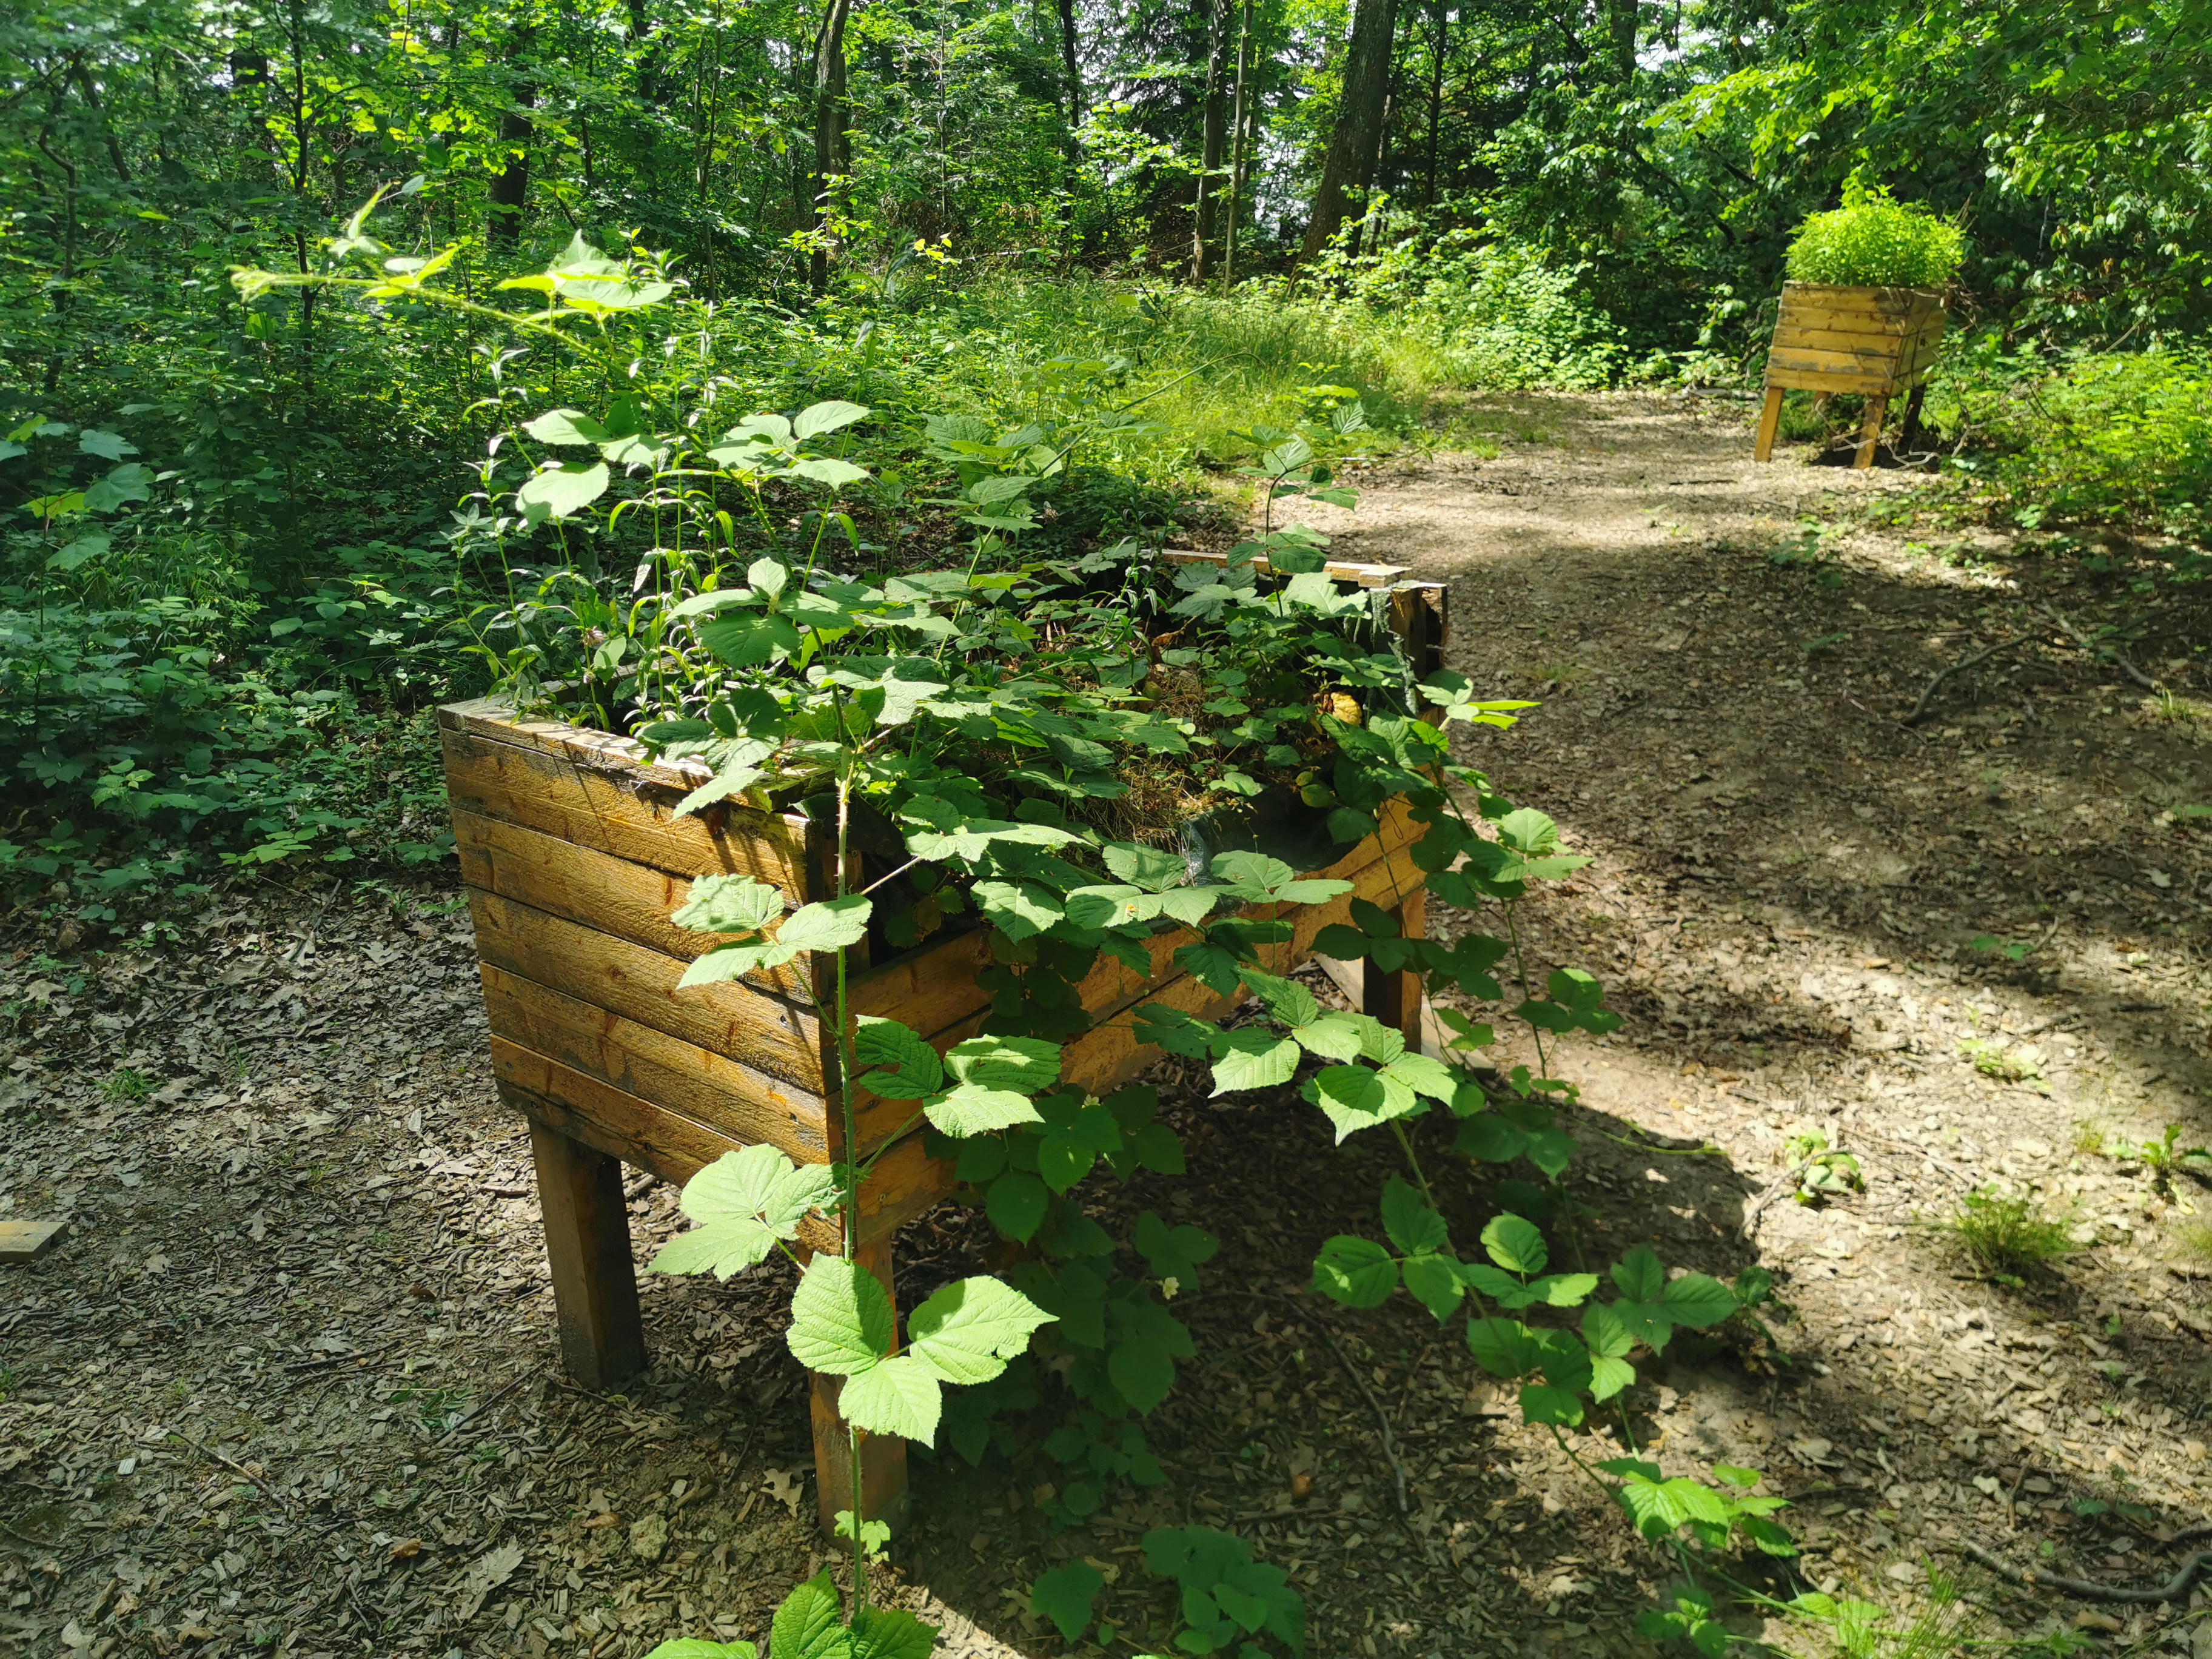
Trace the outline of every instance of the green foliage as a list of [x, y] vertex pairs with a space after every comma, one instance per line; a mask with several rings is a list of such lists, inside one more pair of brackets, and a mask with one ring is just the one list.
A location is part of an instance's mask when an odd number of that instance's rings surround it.
[[1173, 1644], [1181, 1652], [1200, 1656], [1224, 1651], [1234, 1644], [1244, 1659], [1261, 1651], [1247, 1638], [1267, 1637], [1297, 1655], [1304, 1652], [1306, 1617], [1304, 1599], [1290, 1588], [1284, 1570], [1253, 1560], [1251, 1544], [1237, 1535], [1206, 1527], [1154, 1528], [1143, 1540], [1146, 1566], [1154, 1576], [1173, 1580], [1182, 1591], [1182, 1629]]
[[[1947, 350], [1929, 397], [1929, 420], [1954, 441], [1972, 437], [1972, 447], [1950, 462], [1953, 471], [1988, 487], [1990, 507], [2002, 519], [2027, 529], [2116, 523], [2148, 536], [2161, 536], [2203, 548], [2212, 538], [2212, 365], [2201, 349], [2172, 346], [2130, 352], [2050, 352], [2008, 346], [1994, 333], [1959, 339]], [[2197, 574], [2201, 564], [2176, 551], [2176, 574]]]
[[1978, 1188], [1966, 1194], [1948, 1228], [1963, 1251], [1978, 1267], [2002, 1282], [2017, 1285], [2042, 1273], [2076, 1249], [2065, 1223], [2046, 1217], [2038, 1201], [2028, 1193], [2005, 1194], [1990, 1188]]
[[1790, 1138], [1784, 1144], [1784, 1155], [1797, 1182], [1796, 1201], [1805, 1205], [1815, 1205], [1832, 1196], [1863, 1190], [1864, 1184], [1861, 1162], [1856, 1156], [1833, 1147], [1824, 1132], [1814, 1130]]
[[1884, 187], [1864, 188], [1856, 178], [1846, 185], [1843, 206], [1807, 216], [1790, 245], [1786, 270], [1792, 281], [1818, 284], [1940, 289], [1950, 281], [1966, 255], [1964, 233], [1921, 204], [1897, 203]]

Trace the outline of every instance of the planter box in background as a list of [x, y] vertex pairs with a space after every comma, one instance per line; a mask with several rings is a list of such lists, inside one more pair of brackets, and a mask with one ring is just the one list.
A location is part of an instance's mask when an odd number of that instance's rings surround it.
[[1758, 428], [1754, 459], [1764, 463], [1771, 458], [1786, 389], [1863, 395], [1868, 401], [1855, 466], [1870, 468], [1890, 398], [1909, 392], [1903, 442], [1908, 442], [1917, 421], [1926, 372], [1932, 364], [1947, 322], [1941, 295], [1934, 291], [1887, 288], [1862, 288], [1786, 283], [1766, 368], [1765, 403]]

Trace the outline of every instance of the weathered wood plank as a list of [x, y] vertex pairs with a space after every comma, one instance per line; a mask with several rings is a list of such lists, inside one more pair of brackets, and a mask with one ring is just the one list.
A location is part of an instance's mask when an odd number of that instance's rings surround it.
[[803, 1161], [825, 1161], [832, 1155], [824, 1099], [705, 1048], [507, 971], [489, 963], [479, 963], [489, 1026], [495, 1034], [642, 1098], [680, 1110], [696, 1121], [745, 1142], [767, 1141]]
[[1918, 314], [1941, 307], [1942, 295], [1936, 290], [1846, 286], [1784, 282], [1781, 297], [1783, 309], [1845, 313], [1863, 312], [1882, 315]]
[[1769, 359], [1765, 383], [1768, 386], [1818, 392], [1872, 394], [1889, 391], [1892, 383], [1889, 375], [1838, 372], [1826, 368], [1807, 368]]
[[687, 878], [713, 872], [744, 874], [784, 889], [792, 905], [805, 902], [808, 891], [808, 824], [804, 818], [719, 807], [681, 818], [673, 815], [680, 793], [643, 781], [630, 772], [628, 763], [583, 764], [567, 754], [448, 728], [441, 733], [448, 797], [453, 808], [525, 827], [568, 842]]
[[[456, 809], [453, 819], [462, 878], [468, 885], [688, 963], [708, 951], [721, 937], [678, 927], [669, 917], [690, 896], [690, 880], [500, 820]], [[800, 962], [746, 976], [744, 985], [801, 1001], [808, 996]]]
[[[1323, 573], [1336, 580], [1350, 582], [1369, 588], [1390, 586], [1410, 574], [1407, 567], [1346, 561], [1329, 561], [1323, 566]], [[1206, 563], [1225, 566], [1229, 556], [1225, 552], [1194, 550], [1162, 550], [1161, 557], [1167, 562], [1179, 564]], [[1256, 574], [1272, 575], [1274, 570], [1269, 561], [1261, 557], [1251, 562]]]
[[1784, 325], [1777, 328], [1770, 349], [1777, 351], [1816, 351], [1844, 355], [1869, 362], [1893, 363], [1911, 347], [1917, 337], [1904, 331], [1893, 334], [1850, 333], [1840, 330], [1795, 327]]
[[599, 765], [662, 787], [685, 792], [712, 778], [712, 769], [698, 761], [653, 763], [635, 739], [556, 721], [518, 719], [509, 701], [495, 697], [446, 705], [437, 711], [441, 729], [527, 747], [579, 763]]
[[63, 1219], [42, 1220], [21, 1219], [0, 1221], [0, 1263], [28, 1263], [44, 1256], [68, 1233], [70, 1223]]
[[685, 961], [482, 890], [470, 890], [478, 957], [513, 975], [712, 1051], [818, 1097], [834, 1092], [824, 1077], [834, 1076], [834, 1066], [825, 1069], [821, 1024], [811, 1009], [742, 984], [714, 984], [678, 989]]
[[[569, 1136], [678, 1185], [744, 1141], [495, 1035], [490, 1043], [494, 1072], [502, 1102], [510, 1109], [555, 1126]], [[919, 1133], [905, 1137], [878, 1158], [863, 1189], [862, 1239], [885, 1237], [956, 1189], [951, 1164], [927, 1158]], [[801, 1238], [810, 1248], [835, 1253], [842, 1247], [836, 1226], [815, 1217], [802, 1227]]]

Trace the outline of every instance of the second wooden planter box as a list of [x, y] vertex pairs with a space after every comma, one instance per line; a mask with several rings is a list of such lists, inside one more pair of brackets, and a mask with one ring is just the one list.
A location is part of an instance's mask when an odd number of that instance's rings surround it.
[[1947, 321], [1941, 295], [1935, 291], [1787, 283], [1784, 289], [1766, 368], [1765, 401], [1755, 442], [1754, 459], [1762, 463], [1771, 459], [1786, 389], [1864, 395], [1868, 404], [1854, 465], [1861, 470], [1871, 467], [1889, 400], [1902, 392], [1911, 393], [1905, 419], [1906, 440], [1917, 422], [1926, 372], [1933, 362]]
[[[517, 720], [503, 703], [477, 701], [439, 712], [458, 852], [474, 919], [498, 1094], [530, 1121], [564, 1364], [586, 1387], [614, 1387], [647, 1364], [623, 1188], [623, 1164], [680, 1182], [728, 1150], [763, 1141], [807, 1164], [844, 1158], [836, 1042], [814, 1009], [830, 1003], [830, 959], [802, 956], [783, 969], [733, 983], [677, 989], [685, 967], [717, 941], [669, 921], [698, 876], [739, 872], [781, 887], [793, 906], [834, 896], [834, 838], [803, 817], [726, 806], [679, 818], [673, 807], [705, 775], [690, 767], [651, 763], [634, 741], [561, 724]], [[1108, 1091], [1159, 1057], [1132, 1032], [1136, 1006], [1156, 1000], [1211, 1019], [1234, 1005], [1176, 968], [1172, 953], [1195, 936], [1181, 929], [1153, 936], [1148, 978], [1104, 956], [1080, 988], [1092, 1028], [1065, 1047], [1063, 1076], [1093, 1093]], [[976, 1033], [990, 1006], [976, 975], [992, 960], [988, 933], [979, 930], [939, 938], [892, 960], [848, 970], [851, 1012], [897, 1018], [942, 1048]], [[955, 1188], [951, 1165], [927, 1157], [908, 1102], [858, 1101], [859, 1157], [897, 1137], [863, 1189], [860, 1256], [890, 1288], [892, 1234]], [[1408, 855], [1419, 829], [1394, 802], [1376, 832], [1320, 874], [1351, 882], [1352, 891], [1326, 905], [1283, 908], [1296, 928], [1288, 960], [1304, 961], [1320, 929], [1346, 918], [1353, 896], [1397, 913], [1408, 936], [1421, 933], [1423, 877]], [[849, 1480], [835, 1377], [812, 1379], [818, 1486], [826, 1522]], [[1367, 969], [1362, 999], [1367, 1010], [1420, 1042], [1419, 978]], [[906, 1486], [902, 1442], [864, 1441], [868, 1513], [895, 1511]], [[1424, 595], [1425, 655], [1442, 643], [1441, 593]], [[841, 1249], [837, 1230], [817, 1224], [801, 1235], [810, 1249]]]

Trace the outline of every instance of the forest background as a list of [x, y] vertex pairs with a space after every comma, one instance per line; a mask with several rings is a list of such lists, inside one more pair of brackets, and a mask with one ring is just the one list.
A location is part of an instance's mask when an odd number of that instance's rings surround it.
[[[2212, 9], [2202, 0], [1893, 4], [1880, 0], [1206, 0], [996, 4], [996, 0], [308, 1], [15, 7], [0, 27], [0, 871], [57, 947], [164, 935], [149, 896], [246, 874], [328, 868], [382, 883], [448, 856], [427, 709], [485, 683], [515, 593], [557, 564], [603, 599], [621, 583], [587, 546], [507, 537], [494, 507], [531, 464], [505, 436], [521, 416], [584, 394], [577, 357], [488, 314], [526, 305], [501, 280], [605, 251], [672, 286], [625, 369], [641, 400], [714, 381], [733, 414], [846, 398], [874, 411], [848, 447], [873, 475], [830, 501], [793, 495], [761, 536], [809, 544], [830, 514], [857, 557], [924, 559], [951, 534], [926, 416], [1064, 424], [1134, 409], [1038, 489], [1023, 556], [1191, 534], [1237, 501], [1228, 471], [1255, 422], [1288, 427], [1358, 403], [1358, 448], [1480, 447], [1449, 392], [1468, 386], [1756, 386], [1790, 233], [1856, 179], [1958, 221], [1970, 242], [1931, 404], [1944, 507], [2047, 532], [2065, 556], [2110, 557], [2084, 530], [2117, 526], [2165, 582], [2200, 576], [2211, 470]], [[312, 276], [347, 258], [341, 227], [375, 194], [378, 258], [447, 258], [440, 282], [479, 310], [309, 286], [240, 291], [234, 268]], [[1802, 436], [1851, 412], [1792, 410]]]

